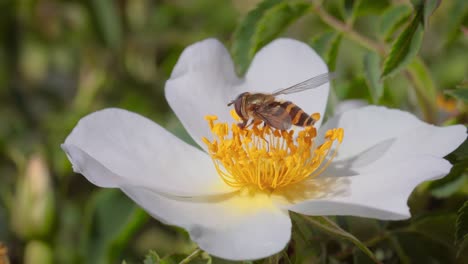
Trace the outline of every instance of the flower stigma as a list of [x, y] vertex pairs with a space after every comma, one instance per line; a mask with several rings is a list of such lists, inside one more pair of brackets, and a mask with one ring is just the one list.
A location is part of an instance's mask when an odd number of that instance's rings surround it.
[[[241, 128], [235, 123], [228, 125], [227, 123], [217, 122], [217, 116], [211, 115], [205, 117], [213, 135], [213, 139], [202, 138], [214, 163], [216, 170], [224, 182], [229, 186], [243, 190], [258, 190], [271, 193], [277, 190], [282, 190], [287, 186], [293, 185], [306, 180], [315, 178], [327, 168], [336, 155], [343, 138], [344, 132], [343, 128], [332, 128], [325, 133], [323, 143], [318, 146], [316, 142], [317, 130], [312, 126], [305, 127], [297, 133], [293, 130], [279, 130], [260, 124], [263, 122], [255, 122], [249, 127]], [[234, 111], [230, 111], [233, 118], [237, 121], [241, 120]], [[316, 119], [320, 114], [313, 114]]]

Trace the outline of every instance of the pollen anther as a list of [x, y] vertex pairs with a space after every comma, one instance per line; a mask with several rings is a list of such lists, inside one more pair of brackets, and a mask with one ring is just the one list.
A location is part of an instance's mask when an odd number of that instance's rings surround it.
[[317, 146], [316, 141], [317, 132], [315, 127], [311, 126], [306, 127], [299, 131], [296, 136], [294, 130], [286, 131], [277, 130], [254, 122], [251, 127], [241, 128], [235, 123], [231, 124], [217, 122], [217, 116], [205, 116], [213, 136], [213, 140], [203, 138], [203, 142], [207, 145], [208, 151], [221, 178], [227, 185], [237, 188], [256, 188], [263, 191], [272, 191], [312, 178], [316, 177], [327, 168], [332, 159], [336, 156], [339, 144], [343, 141], [344, 132], [342, 128], [336, 128], [329, 130], [325, 133], [323, 143]]

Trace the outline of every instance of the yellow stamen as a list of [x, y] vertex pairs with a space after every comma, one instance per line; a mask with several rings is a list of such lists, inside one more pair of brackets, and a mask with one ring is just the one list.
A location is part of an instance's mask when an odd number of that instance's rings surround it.
[[[315, 140], [317, 133], [316, 128], [312, 126], [306, 127], [295, 135], [295, 130], [282, 131], [255, 123], [249, 128], [241, 129], [235, 122], [230, 126], [226, 123], [216, 123], [217, 116], [206, 116], [207, 120], [214, 137], [211, 141], [203, 137], [203, 142], [207, 145], [208, 151], [221, 178], [227, 185], [237, 188], [248, 187], [270, 192], [305, 180], [316, 177], [328, 166], [337, 153], [338, 147], [343, 139], [344, 129], [336, 128], [326, 131], [323, 144], [316, 146]], [[239, 120], [236, 114], [231, 112], [235, 120]]]

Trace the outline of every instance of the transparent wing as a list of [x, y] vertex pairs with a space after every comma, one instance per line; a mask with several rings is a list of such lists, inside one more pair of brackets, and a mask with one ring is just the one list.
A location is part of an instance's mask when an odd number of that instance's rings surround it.
[[310, 89], [313, 89], [318, 87], [328, 82], [335, 77], [335, 73], [331, 72], [327, 73], [324, 73], [307, 80], [287, 88], [283, 88], [275, 91], [271, 94], [274, 96], [282, 94], [289, 94], [299, 92]]

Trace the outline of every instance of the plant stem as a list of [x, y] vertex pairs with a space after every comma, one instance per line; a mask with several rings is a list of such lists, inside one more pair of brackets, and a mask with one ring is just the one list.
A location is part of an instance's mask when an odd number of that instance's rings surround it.
[[182, 260], [179, 264], [186, 264], [190, 262], [198, 256], [202, 251], [200, 248], [196, 248], [191, 254]]
[[360, 34], [354, 30], [353, 31], [352, 25], [348, 25], [332, 16], [323, 10], [321, 6], [316, 6], [312, 9], [322, 20], [322, 21], [336, 30], [345, 34], [349, 38], [358, 43], [362, 46], [372, 51], [376, 52], [382, 56], [385, 56], [387, 52], [386, 51], [385, 46]]
[[313, 217], [309, 216], [303, 216], [304, 219], [309, 223], [322, 230], [332, 234], [336, 235], [349, 241], [353, 243], [357, 247], [365, 254], [375, 263], [380, 263], [375, 257], [373, 253], [359, 240], [351, 234], [344, 230], [337, 224], [328, 218], [323, 216], [317, 216]]

